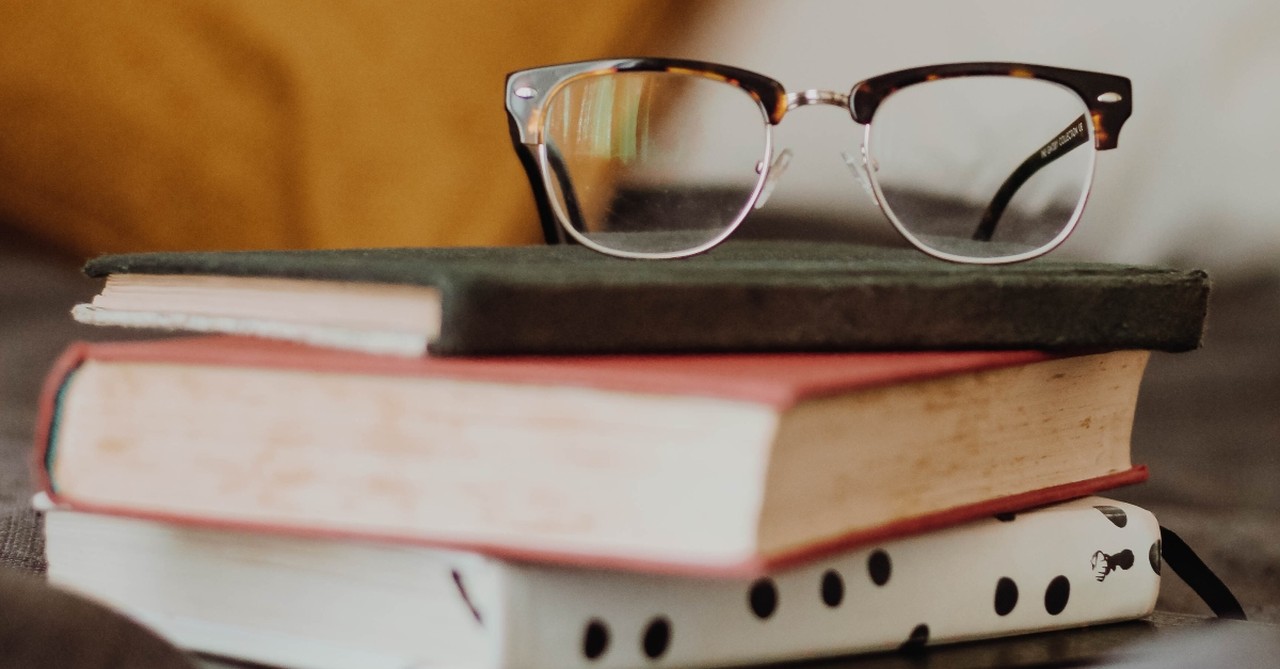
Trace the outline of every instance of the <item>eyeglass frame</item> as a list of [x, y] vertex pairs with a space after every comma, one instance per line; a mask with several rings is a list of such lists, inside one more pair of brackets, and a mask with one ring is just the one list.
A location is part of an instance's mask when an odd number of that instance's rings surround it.
[[[1060, 67], [1010, 62], [962, 62], [915, 67], [878, 75], [855, 83], [848, 94], [817, 88], [788, 94], [780, 82], [761, 74], [730, 66], [694, 60], [641, 57], [588, 60], [514, 71], [506, 77], [506, 107], [513, 146], [530, 181], [545, 241], [549, 244], [576, 242], [609, 256], [645, 259], [668, 259], [692, 256], [714, 248], [737, 229], [759, 202], [773, 167], [772, 127], [778, 125], [790, 110], [809, 105], [828, 105], [847, 109], [853, 121], [863, 127], [862, 160], [872, 198], [901, 235], [920, 251], [944, 260], [976, 264], [1000, 264], [1032, 259], [1056, 249], [1075, 229], [1092, 186], [1093, 162], [1081, 198], [1067, 224], [1054, 239], [1038, 248], [1018, 254], [988, 258], [957, 255], [938, 250], [918, 241], [885, 203], [879, 183], [866, 167], [872, 120], [881, 103], [896, 91], [916, 84], [959, 77], [1000, 76], [1044, 80], [1069, 89], [1079, 97], [1088, 111], [1088, 133], [1069, 133], [1079, 118], [1034, 153], [1011, 174], [992, 200], [974, 239], [990, 238], [997, 220], [1014, 192], [1039, 168], [1093, 136], [1096, 151], [1115, 149], [1121, 128], [1132, 113], [1131, 81], [1123, 76]], [[766, 136], [758, 180], [749, 198], [732, 222], [713, 238], [691, 249], [658, 253], [626, 252], [597, 244], [575, 229], [568, 216], [554, 199], [551, 180], [557, 168], [549, 158], [543, 138], [543, 107], [567, 84], [577, 79], [626, 72], [662, 72], [706, 78], [738, 87], [755, 100], [762, 114]]]

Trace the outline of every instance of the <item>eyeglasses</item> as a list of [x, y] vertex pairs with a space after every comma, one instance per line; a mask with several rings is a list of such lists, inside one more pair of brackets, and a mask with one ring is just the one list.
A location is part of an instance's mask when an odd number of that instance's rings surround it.
[[590, 61], [528, 69], [507, 76], [506, 103], [514, 146], [529, 176], [548, 243], [575, 241], [602, 253], [629, 258], [677, 258], [706, 251], [726, 238], [753, 209], [764, 205], [790, 159], [790, 151], [774, 152], [772, 129], [794, 108], [826, 104], [846, 109], [863, 130], [859, 149], [844, 154], [846, 162], [895, 228], [918, 249], [944, 260], [975, 263], [1015, 262], [1042, 255], [1062, 243], [1079, 220], [1092, 183], [1096, 151], [1115, 148], [1118, 133], [1131, 112], [1130, 80], [1119, 76], [1053, 67], [1007, 63], [958, 63], [906, 69], [858, 82], [848, 94], [824, 89], [787, 93], [776, 80], [745, 70], [697, 61], [634, 58]]

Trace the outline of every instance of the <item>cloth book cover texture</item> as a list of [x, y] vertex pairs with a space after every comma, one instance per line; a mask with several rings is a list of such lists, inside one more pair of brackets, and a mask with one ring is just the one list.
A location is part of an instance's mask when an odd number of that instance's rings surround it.
[[764, 663], [912, 647], [1134, 619], [1152, 612], [1160, 583], [1160, 529], [1150, 513], [1132, 505], [1094, 496], [1020, 513], [984, 519], [933, 533], [875, 544], [753, 579], [709, 579], [528, 564], [465, 552], [228, 531], [54, 509], [48, 512], [49, 580], [113, 605], [186, 648], [285, 666], [313, 669], [398, 669], [430, 666], [537, 669], [651, 667], [707, 667]]
[[[647, 352], [1029, 348], [1065, 350], [1126, 348], [1183, 351], [1200, 345], [1209, 284], [1202, 271], [1041, 259], [998, 267], [945, 263], [911, 250], [816, 242], [730, 241], [701, 256], [675, 261], [634, 261], [611, 258], [574, 246], [171, 253], [103, 256], [89, 262], [84, 271], [94, 277], [133, 275], [249, 277], [305, 280], [310, 282], [430, 287], [440, 292], [437, 311], [420, 344], [436, 355], [614, 353]], [[93, 324], [155, 325], [211, 331], [307, 338], [287, 323], [188, 312], [183, 304], [162, 313], [140, 313], [83, 304], [74, 311], [79, 320]], [[351, 343], [353, 337], [311, 334], [310, 341]]]
[[54, 497], [74, 508], [311, 534], [359, 536], [478, 549], [531, 559], [723, 575], [752, 573], [876, 540], [943, 527], [976, 517], [1056, 501], [1145, 479], [1146, 469], [1129, 461], [1129, 437], [1146, 351], [1060, 356], [1033, 351], [496, 358], [390, 358], [246, 338], [209, 337], [73, 346], [51, 373], [44, 393], [35, 460], [37, 478]]

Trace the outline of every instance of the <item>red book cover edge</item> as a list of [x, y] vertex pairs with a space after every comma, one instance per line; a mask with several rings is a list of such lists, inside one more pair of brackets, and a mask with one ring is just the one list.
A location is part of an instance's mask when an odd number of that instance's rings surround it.
[[879, 525], [773, 555], [756, 556], [742, 561], [710, 564], [671, 560], [632, 558], [625, 556], [518, 547], [495, 543], [436, 540], [416, 535], [335, 530], [181, 514], [170, 514], [84, 502], [43, 489], [54, 505], [71, 510], [156, 521], [169, 524], [325, 539], [360, 540], [475, 552], [515, 561], [552, 564], [573, 568], [611, 569], [708, 578], [749, 578], [759, 576], [858, 548], [1005, 513], [1015, 513], [1147, 480], [1147, 466], [1139, 465], [1129, 469], [1089, 479], [1003, 497]]
[[802, 399], [827, 394], [1036, 362], [1064, 356], [1031, 350], [886, 352], [756, 353], [596, 355], [588, 356], [398, 357], [315, 347], [291, 342], [225, 335], [175, 338], [145, 341], [73, 344], [51, 374], [60, 377], [86, 359], [105, 361], [174, 363], [388, 376], [434, 376], [467, 380], [544, 385], [571, 385], [623, 391], [698, 395], [750, 401], [785, 408]]

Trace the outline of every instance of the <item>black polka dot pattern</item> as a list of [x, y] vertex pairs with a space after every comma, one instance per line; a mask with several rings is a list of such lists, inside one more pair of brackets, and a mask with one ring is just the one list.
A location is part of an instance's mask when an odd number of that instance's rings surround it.
[[[644, 630], [641, 642], [642, 652], [651, 660], [656, 660], [668, 653], [673, 634], [671, 621], [660, 615], [651, 619]], [[762, 620], [770, 618], [777, 610], [779, 603], [779, 591], [774, 581], [766, 577], [753, 582], [748, 594], [748, 603], [753, 613]], [[608, 625], [601, 619], [591, 618], [583, 630], [581, 651], [586, 660], [595, 661], [605, 656], [609, 649], [611, 637]], [[1044, 611], [1053, 616], [1062, 614], [1070, 600], [1071, 582], [1065, 575], [1058, 575], [1049, 582], [1044, 593]], [[1015, 610], [1020, 595], [1017, 583], [1008, 576], [997, 579], [994, 591], [993, 608], [997, 616], [1007, 616]], [[842, 604], [845, 594], [844, 579], [836, 569], [827, 569], [820, 578], [820, 598], [827, 607], [834, 608]], [[892, 562], [888, 553], [876, 548], [867, 558], [868, 576], [877, 587], [887, 585], [892, 573]], [[928, 625], [923, 623], [914, 627], [900, 647], [901, 651], [915, 651], [928, 645], [930, 632]], [[1110, 506], [1095, 506], [1116, 527], [1126, 527], [1128, 518], [1123, 509]], [[1148, 561], [1154, 574], [1160, 574], [1162, 567], [1162, 542], [1158, 539], [1149, 546]], [[1132, 551], [1125, 550], [1116, 555], [1129, 557], [1119, 568], [1127, 569], [1134, 563]], [[453, 576], [463, 598], [468, 599], [459, 574], [455, 569]], [[1001, 514], [996, 517], [1005, 522], [1013, 520], [1015, 514]], [[473, 607], [472, 611], [479, 620], [479, 614]]]
[[998, 580], [995, 591], [994, 602], [994, 608], [996, 613], [1000, 616], [1005, 616], [1012, 612], [1016, 605], [1018, 600], [1018, 589], [1016, 584], [1011, 578], [1003, 577]]
[[1070, 594], [1070, 581], [1064, 576], [1060, 575], [1052, 579], [1045, 591], [1044, 600], [1045, 609], [1051, 615], [1058, 615], [1066, 608]]
[[871, 580], [878, 586], [884, 586], [889, 580], [891, 575], [892, 567], [889, 555], [883, 550], [877, 549], [868, 557], [868, 570]]
[[778, 604], [778, 594], [776, 586], [770, 578], [761, 578], [754, 583], [749, 592], [749, 603], [752, 610], [759, 619], [768, 619], [775, 611]]
[[900, 651], [908, 652], [921, 650], [927, 645], [929, 637], [929, 627], [925, 624], [918, 624], [911, 632], [908, 638], [899, 648]]
[[642, 642], [642, 648], [645, 655], [651, 659], [657, 659], [667, 652], [671, 637], [671, 628], [670, 621], [664, 617], [660, 616], [651, 620], [645, 630]]
[[838, 572], [834, 570], [827, 570], [822, 577], [821, 586], [821, 597], [823, 602], [829, 607], [835, 607], [841, 605], [844, 595], [844, 583], [842, 578]]
[[1126, 526], [1128, 518], [1124, 510], [1114, 506], [1104, 505], [1100, 505], [1094, 507], [1118, 527], [1122, 528]]
[[599, 659], [607, 651], [609, 642], [609, 631], [604, 622], [598, 619], [592, 619], [588, 624], [583, 636], [583, 655], [590, 660]]

